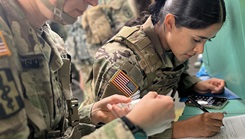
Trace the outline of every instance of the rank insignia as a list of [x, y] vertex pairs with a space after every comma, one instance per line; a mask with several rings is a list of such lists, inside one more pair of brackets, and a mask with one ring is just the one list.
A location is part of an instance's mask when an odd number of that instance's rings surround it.
[[0, 56], [7, 56], [11, 55], [11, 53], [8, 47], [4, 37], [1, 31], [0, 32]]
[[0, 119], [2, 118], [6, 118], [16, 113], [22, 109], [23, 107], [24, 109], [24, 104], [22, 99], [19, 93], [17, 87], [16, 89], [16, 84], [15, 84], [13, 76], [10, 69], [0, 69]]
[[110, 82], [117, 88], [122, 92], [128, 97], [132, 96], [138, 89], [138, 87], [133, 81], [133, 80], [128, 77], [127, 74], [125, 74], [122, 70], [118, 70], [111, 79]]

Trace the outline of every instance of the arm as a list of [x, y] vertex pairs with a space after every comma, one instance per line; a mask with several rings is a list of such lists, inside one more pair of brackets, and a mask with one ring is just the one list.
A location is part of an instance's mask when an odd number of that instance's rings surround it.
[[[125, 47], [118, 43], [115, 42], [107, 44], [104, 48], [104, 45], [101, 49], [100, 48], [96, 54], [96, 59], [93, 68], [93, 77], [91, 78], [94, 88], [93, 92], [96, 92], [97, 100], [98, 100], [114, 94], [127, 95], [117, 88], [110, 82], [109, 82], [115, 74], [119, 69], [125, 72], [130, 79], [132, 79], [133, 82], [137, 83], [138, 86], [142, 86], [144, 82], [143, 81], [143, 76], [140, 69], [137, 64], [135, 58], [135, 56], [131, 50]], [[136, 78], [133, 77], [138, 77]]]
[[[185, 97], [192, 94], [194, 90], [195, 91], [199, 93], [204, 94], [209, 92], [214, 93], [222, 93], [224, 90], [225, 85], [225, 81], [221, 79], [215, 78], [213, 78], [203, 81], [200, 79], [198, 77], [189, 75], [190, 74], [186, 71], [181, 75], [181, 79], [179, 83], [178, 82], [179, 87], [178, 85], [179, 96], [181, 97]], [[188, 67], [187, 68], [188, 70]]]
[[119, 118], [105, 125], [94, 132], [90, 134], [87, 136], [82, 137], [82, 139], [92, 139], [90, 138], [97, 139], [107, 139], [111, 138], [122, 139], [134, 139], [134, 137], [130, 130], [128, 128], [123, 121]]
[[[154, 129], [162, 127], [162, 125], [166, 124], [170, 124], [174, 119], [175, 115], [174, 114], [174, 103], [171, 97], [167, 96], [158, 95], [156, 92], [150, 92], [144, 97], [143, 97], [141, 101], [137, 104], [135, 106], [126, 116], [131, 122], [140, 127], [148, 134], [155, 134], [163, 131], [153, 132], [152, 133], [152, 129]], [[97, 130], [93, 133], [87, 136], [90, 137], [95, 137], [99, 135], [100, 135], [105, 138], [111, 137], [122, 138], [132, 138], [133, 136], [131, 132], [125, 124], [125, 123], [120, 120], [122, 119], [118, 119], [114, 120], [112, 119], [109, 117], [113, 117], [113, 113], [108, 113], [109, 109], [107, 108], [107, 104], [111, 104], [114, 108], [118, 102], [123, 103], [130, 101], [130, 99], [126, 97], [117, 95], [116, 95], [109, 97], [95, 103], [92, 109], [92, 111], [97, 110], [95, 109], [100, 109], [99, 111], [91, 115], [91, 121], [93, 121], [93, 123], [102, 122], [107, 122], [107, 120], [109, 123]], [[107, 116], [107, 117], [104, 116], [105, 112]], [[118, 111], [124, 111], [122, 109]], [[143, 112], [142, 109], [146, 109]], [[154, 104], [158, 104], [157, 106]], [[112, 122], [109, 122], [112, 120], [113, 120]], [[126, 111], [125, 114], [127, 113]], [[138, 116], [141, 115], [143, 116]]]
[[188, 62], [186, 62], [185, 65], [186, 66], [186, 70], [182, 73], [179, 83], [178, 82], [178, 87], [179, 97], [185, 97], [192, 94], [193, 93], [192, 91], [192, 87], [197, 83], [201, 81], [202, 80], [197, 77], [193, 75], [190, 75], [187, 71], [189, 67], [188, 66]]
[[223, 125], [222, 122], [223, 117], [224, 117], [223, 113], [203, 113], [203, 114], [192, 117], [186, 120], [175, 122], [173, 126], [173, 133], [172, 137], [175, 138], [194, 137], [209, 137], [214, 135], [218, 133]]
[[193, 90], [199, 93], [203, 94], [208, 92], [215, 93], [213, 94], [218, 93], [222, 93], [224, 90], [225, 85], [225, 81], [221, 79], [216, 78], [213, 78], [206, 80], [198, 82], [198, 83], [194, 85]]
[[1, 43], [3, 44], [1, 47], [3, 51], [0, 52], [0, 90], [1, 94], [0, 101], [0, 126], [1, 124], [0, 133], [0, 138], [11, 138], [15, 139], [20, 138], [28, 138], [29, 134], [29, 129], [27, 125], [27, 119], [26, 112], [24, 106], [23, 94], [22, 90], [19, 76], [18, 72], [20, 71], [18, 55], [17, 55], [16, 51], [13, 37], [11, 32], [7, 25], [2, 18], [4, 16], [0, 16], [0, 23]]

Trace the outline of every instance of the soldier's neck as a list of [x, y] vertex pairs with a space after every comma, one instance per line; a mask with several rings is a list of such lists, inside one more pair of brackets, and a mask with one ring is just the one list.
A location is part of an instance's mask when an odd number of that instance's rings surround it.
[[[40, 11], [42, 7], [38, 6], [38, 2], [37, 2], [34, 0], [18, 0], [19, 5], [21, 6], [26, 16], [26, 18], [30, 24], [32, 26], [37, 29], [42, 27], [44, 23], [49, 19], [43, 15], [44, 12]], [[42, 9], [45, 10], [47, 9]]]

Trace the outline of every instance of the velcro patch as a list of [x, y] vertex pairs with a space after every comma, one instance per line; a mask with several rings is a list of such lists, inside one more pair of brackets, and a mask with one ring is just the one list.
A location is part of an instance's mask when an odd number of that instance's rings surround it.
[[38, 69], [42, 67], [43, 55], [31, 55], [27, 56], [21, 56], [21, 60], [22, 68], [25, 69]]
[[8, 47], [4, 37], [1, 31], [0, 32], [0, 56], [7, 56], [11, 55], [11, 53]]
[[0, 69], [0, 119], [3, 118], [7, 118], [24, 108], [24, 104], [22, 99], [19, 93], [17, 88], [12, 74], [10, 69]]
[[138, 86], [134, 83], [132, 79], [129, 79], [131, 78], [127, 76], [122, 70], [118, 70], [111, 79], [110, 82], [122, 92], [128, 97], [132, 96], [138, 89]]

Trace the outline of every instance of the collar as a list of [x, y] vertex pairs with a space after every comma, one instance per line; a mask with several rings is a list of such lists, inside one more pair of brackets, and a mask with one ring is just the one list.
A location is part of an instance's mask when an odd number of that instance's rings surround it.
[[163, 64], [163, 68], [168, 68], [172, 69], [174, 68], [174, 64], [171, 59], [173, 59], [166, 53], [168, 52], [165, 52], [158, 36], [154, 29], [154, 26], [151, 20], [151, 15], [143, 25], [143, 29], [145, 33], [150, 39], [151, 40], [156, 52], [159, 56], [160, 57]]

